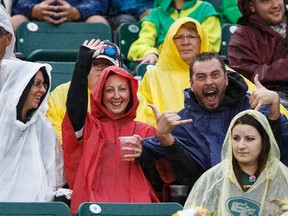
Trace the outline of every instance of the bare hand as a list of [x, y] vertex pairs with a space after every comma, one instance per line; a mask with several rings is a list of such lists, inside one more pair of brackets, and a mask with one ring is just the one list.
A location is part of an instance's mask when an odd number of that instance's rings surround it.
[[157, 62], [158, 58], [158, 56], [156, 54], [152, 53], [149, 54], [143, 58], [135, 59], [134, 61], [138, 62], [145, 63], [155, 64]]
[[167, 146], [171, 145], [174, 143], [174, 139], [171, 133], [174, 128], [179, 125], [190, 123], [192, 122], [192, 119], [181, 120], [181, 117], [174, 111], [167, 111], [161, 114], [155, 105], [151, 104], [148, 105], [152, 108], [152, 109], [155, 115], [157, 123], [157, 130], [156, 134], [158, 138], [162, 145]]
[[280, 115], [280, 99], [278, 93], [274, 91], [269, 90], [263, 86], [260, 82], [258, 78], [259, 75], [257, 74], [254, 79], [254, 82], [257, 88], [256, 90], [252, 92], [249, 102], [252, 108], [258, 111], [260, 110], [263, 105], [270, 105], [269, 114], [269, 119], [273, 120], [278, 119], [278, 118]]
[[43, 21], [53, 23], [54, 21], [54, 19], [52, 17], [56, 16], [58, 14], [54, 11], [56, 10], [56, 6], [52, 5], [56, 0], [45, 0], [47, 1], [42, 1], [42, 2], [34, 6], [31, 13], [32, 17], [40, 21]]
[[59, 20], [55, 20], [55, 22], [59, 22], [56, 24], [59, 24], [63, 22], [67, 22], [76, 21], [80, 19], [81, 17], [81, 15], [79, 11], [74, 7], [70, 5], [67, 1], [61, 0], [54, 0], [60, 4], [61, 5], [57, 5], [56, 8], [57, 14], [57, 18], [61, 18]]
[[136, 158], [140, 157], [142, 153], [142, 137], [136, 134], [133, 136], [137, 138], [136, 142], [130, 141], [129, 142], [129, 143], [135, 145], [132, 147], [125, 147], [126, 149], [124, 150], [128, 150], [134, 152], [131, 154], [124, 155], [124, 156], [123, 160], [128, 161], [132, 161]]
[[96, 50], [95, 51], [93, 55], [92, 58], [96, 58], [101, 52], [103, 48], [104, 43], [99, 40], [101, 39], [94, 40], [96, 39], [93, 39], [89, 41], [87, 40], [84, 41], [83, 46], [84, 46], [92, 50]]

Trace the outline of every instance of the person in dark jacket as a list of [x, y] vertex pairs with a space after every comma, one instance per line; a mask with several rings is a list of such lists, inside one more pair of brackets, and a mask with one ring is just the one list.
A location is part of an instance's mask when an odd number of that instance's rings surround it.
[[221, 151], [223, 142], [230, 123], [234, 116], [240, 112], [247, 109], [254, 109], [259, 110], [266, 115], [276, 137], [279, 137], [279, 133], [284, 134], [277, 140], [281, 150], [282, 137], [288, 135], [287, 124], [287, 117], [280, 114], [280, 100], [277, 93], [267, 89], [261, 85], [256, 76], [255, 81], [257, 88], [251, 95], [247, 92], [248, 87], [242, 76], [235, 72], [226, 71], [224, 63], [217, 53], [201, 53], [194, 58], [190, 66], [190, 80], [191, 88], [184, 89], [185, 101], [185, 108], [177, 113], [173, 111], [167, 111], [161, 114], [154, 105], [150, 105], [154, 110], [157, 120], [157, 130], [156, 137], [143, 138], [142, 145], [145, 150], [156, 158], [165, 158], [169, 159], [173, 167], [174, 174], [177, 180], [178, 184], [184, 184], [192, 186], [202, 173], [221, 161]]
[[256, 0], [238, 0], [238, 6], [243, 16], [238, 20], [239, 28], [234, 33], [231, 38], [228, 49], [228, 58], [230, 67], [243, 75], [252, 81], [258, 73], [260, 82], [267, 88], [278, 92], [280, 96], [282, 104], [287, 108], [288, 106], [288, 75], [287, 71], [288, 61], [288, 42], [287, 33], [288, 29], [287, 24], [287, 12], [285, 8], [284, 0], [273, 0], [268, 1]]
[[14, 0], [12, 7], [12, 22], [15, 33], [18, 25], [23, 22], [27, 20], [35, 20], [48, 22], [57, 25], [63, 23], [63, 22], [80, 21], [92, 23], [96, 22], [100, 22], [109, 25], [105, 18], [101, 16], [107, 12], [108, 6], [108, 1], [104, 0], [44, 0]]

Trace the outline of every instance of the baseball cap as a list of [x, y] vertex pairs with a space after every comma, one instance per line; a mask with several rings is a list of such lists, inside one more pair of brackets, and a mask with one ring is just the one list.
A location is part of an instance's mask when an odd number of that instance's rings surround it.
[[105, 39], [103, 48], [101, 52], [95, 59], [103, 58], [108, 60], [114, 64], [116, 66], [121, 66], [121, 58], [120, 51], [119, 47], [115, 44], [109, 41], [110, 40], [106, 40]]

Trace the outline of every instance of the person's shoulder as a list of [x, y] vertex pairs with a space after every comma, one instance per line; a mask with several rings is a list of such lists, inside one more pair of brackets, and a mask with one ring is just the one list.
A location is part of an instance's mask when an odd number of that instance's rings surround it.
[[56, 87], [51, 93], [52, 94], [57, 94], [57, 93], [61, 92], [65, 91], [63, 92], [68, 92], [70, 85], [71, 82], [69, 81], [70, 82], [63, 83], [57, 86]]

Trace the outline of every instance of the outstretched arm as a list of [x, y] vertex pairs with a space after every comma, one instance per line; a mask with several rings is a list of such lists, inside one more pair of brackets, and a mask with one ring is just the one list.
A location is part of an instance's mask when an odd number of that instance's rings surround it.
[[66, 106], [68, 115], [72, 125], [75, 132], [80, 131], [84, 125], [87, 112], [88, 100], [88, 91], [87, 93], [88, 85], [88, 80], [87, 76], [88, 76], [91, 68], [92, 60], [95, 57], [102, 51], [103, 43], [99, 39], [97, 40], [92, 39], [90, 42], [86, 40], [80, 48], [77, 61], [76, 62], [70, 86], [68, 92]]

